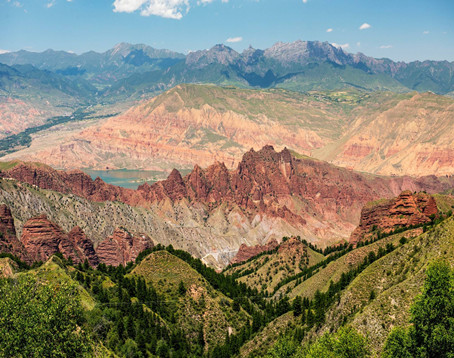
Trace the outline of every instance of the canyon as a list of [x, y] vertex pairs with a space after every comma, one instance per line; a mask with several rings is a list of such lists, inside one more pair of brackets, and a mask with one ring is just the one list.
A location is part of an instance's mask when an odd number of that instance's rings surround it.
[[[81, 171], [61, 171], [42, 164], [19, 162], [8, 163], [0, 173], [2, 180], [1, 200], [9, 205], [20, 222], [18, 232], [23, 234], [25, 223], [29, 218], [44, 213], [50, 215], [52, 220], [67, 231], [78, 225], [94, 243], [94, 248], [114, 232], [114, 228], [122, 226], [129, 231], [143, 233], [155, 243], [169, 244], [186, 250], [213, 266], [221, 267], [228, 263], [243, 244], [250, 246], [266, 244], [269, 240], [298, 235], [310, 242], [323, 247], [347, 240], [360, 221], [361, 210], [368, 201], [384, 198], [393, 198], [405, 190], [437, 193], [454, 187], [453, 178], [429, 176], [417, 178], [411, 177], [386, 177], [356, 172], [303, 156], [294, 154], [287, 149], [278, 152], [271, 146], [265, 146], [260, 151], [251, 150], [247, 152], [234, 170], [230, 170], [222, 163], [217, 162], [204, 169], [196, 165], [184, 178], [178, 170], [173, 170], [167, 179], [151, 185], [143, 184], [136, 190], [113, 186], [98, 178], [93, 180]], [[112, 256], [120, 245], [116, 244], [112, 246]], [[134, 251], [134, 242], [130, 242], [127, 249]]]

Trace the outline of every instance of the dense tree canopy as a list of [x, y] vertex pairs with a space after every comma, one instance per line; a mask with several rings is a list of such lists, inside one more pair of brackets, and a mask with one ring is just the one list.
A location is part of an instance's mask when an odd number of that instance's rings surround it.
[[83, 315], [77, 290], [73, 285], [61, 283], [57, 285], [41, 282], [31, 275], [25, 275], [15, 279], [0, 279], [0, 356], [5, 357], [79, 357], [91, 351], [91, 347], [88, 337], [80, 327]]
[[411, 322], [414, 324], [407, 330], [400, 328], [394, 329], [390, 334], [386, 342], [383, 355], [385, 358], [392, 357], [449, 358], [454, 357], [454, 272], [450, 267], [448, 263], [441, 261], [436, 261], [429, 266], [427, 272], [422, 294], [416, 300], [411, 309]]

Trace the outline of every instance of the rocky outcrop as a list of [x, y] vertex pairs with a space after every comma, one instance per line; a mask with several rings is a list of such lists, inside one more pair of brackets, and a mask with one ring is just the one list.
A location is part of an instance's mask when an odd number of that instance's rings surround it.
[[235, 257], [231, 260], [231, 264], [241, 263], [246, 261], [255, 256], [263, 252], [271, 251], [276, 248], [279, 244], [274, 238], [264, 245], [247, 246], [246, 244], [242, 244], [239, 249]]
[[[79, 171], [64, 172], [42, 165], [22, 163], [0, 173], [2, 177], [13, 178], [44, 188], [78, 195], [92, 201], [114, 201], [147, 208], [156, 208], [158, 216], [164, 216], [172, 220], [187, 221], [200, 216], [200, 224], [204, 227], [221, 225], [223, 233], [228, 232], [224, 225], [230, 225], [240, 235], [244, 236], [240, 229], [246, 225], [252, 229], [262, 222], [263, 229], [257, 230], [255, 242], [266, 242], [271, 236], [266, 235], [267, 226], [280, 227], [279, 236], [298, 235], [323, 247], [342, 237], [347, 238], [358, 224], [362, 207], [369, 201], [381, 198], [392, 198], [404, 190], [419, 191], [425, 190], [430, 193], [439, 192], [454, 187], [454, 178], [440, 178], [429, 176], [417, 178], [409, 177], [382, 177], [356, 172], [303, 156], [295, 156], [287, 149], [278, 152], [271, 146], [266, 146], [258, 151], [252, 149], [245, 154], [235, 170], [228, 170], [223, 163], [217, 162], [205, 169], [197, 166], [183, 178], [178, 170], [173, 170], [167, 179], [151, 185], [143, 184], [136, 190], [122, 188], [107, 184], [100, 179], [93, 180], [87, 175]], [[236, 244], [230, 250], [238, 250], [240, 244]], [[191, 230], [188, 237], [194, 237]]]
[[56, 225], [48, 220], [46, 214], [31, 219], [26, 222], [23, 228], [21, 239], [21, 241], [30, 255], [33, 261], [46, 261], [53, 255], [59, 252], [59, 246], [61, 241], [65, 239], [65, 235], [61, 229]]
[[433, 196], [424, 192], [414, 193], [410, 191], [404, 191], [399, 196], [389, 200], [381, 200], [377, 202], [370, 203], [363, 208], [359, 225], [351, 235], [350, 242], [356, 245], [360, 240], [365, 240], [373, 236], [376, 236], [378, 231], [382, 233], [388, 233], [398, 228], [404, 228], [429, 223], [438, 215], [438, 210], [436, 202]]
[[39, 163], [17, 161], [13, 163], [11, 169], [0, 171], [0, 177], [15, 179], [43, 189], [47, 189], [57, 191], [63, 193], [71, 193], [88, 199], [94, 201], [119, 201], [135, 205], [139, 205], [146, 206], [144, 200], [137, 191], [112, 185], [107, 184], [99, 178], [93, 180], [90, 176], [79, 170], [66, 171], [56, 170], [46, 165]]
[[11, 237], [16, 235], [13, 216], [12, 218], [10, 209], [4, 204], [0, 205], [0, 232], [3, 238]]
[[25, 262], [30, 263], [31, 259], [22, 243], [17, 239], [15, 227], [13, 218], [10, 210], [6, 205], [2, 204], [0, 207], [0, 252], [8, 253], [13, 255]]
[[146, 249], [154, 247], [154, 245], [151, 239], [144, 234], [134, 236], [129, 233], [125, 229], [117, 228], [111, 236], [107, 238], [99, 244], [96, 250], [99, 260], [107, 265], [117, 266], [122, 265], [126, 265], [127, 263], [135, 260], [140, 252]]
[[290, 255], [294, 255], [298, 254], [298, 256], [307, 256], [307, 246], [299, 239], [295, 237], [291, 237], [280, 244], [278, 251], [279, 255], [280, 254], [286, 253]]
[[63, 232], [59, 226], [48, 220], [46, 214], [31, 219], [26, 222], [22, 232], [21, 241], [33, 261], [47, 261], [53, 255], [60, 252], [66, 259], [70, 259], [76, 264], [81, 263], [87, 260], [92, 266], [96, 266], [99, 262], [91, 241], [86, 237], [84, 233], [80, 228], [76, 227], [67, 234]]
[[97, 266], [99, 263], [99, 259], [97, 255], [93, 246], [93, 242], [89, 239], [87, 237], [81, 228], [76, 225], [67, 235], [67, 240], [63, 241], [71, 245], [66, 244], [64, 248], [62, 244], [60, 248], [63, 255], [68, 258], [71, 257], [74, 263], [79, 263], [83, 262], [87, 260], [91, 266]]
[[0, 258], [0, 278], [8, 278], [14, 276], [15, 274], [18, 270], [18, 266], [16, 262], [7, 257], [5, 258]]
[[87, 261], [90, 265], [95, 267], [101, 262], [112, 266], [124, 265], [136, 259], [140, 252], [154, 246], [153, 241], [145, 234], [132, 235], [124, 229], [116, 229], [112, 235], [100, 243], [95, 251], [92, 242], [80, 227], [76, 226], [67, 234], [57, 225], [49, 220], [45, 214], [29, 219], [24, 225], [20, 242], [16, 237], [14, 222], [9, 209], [6, 205], [0, 205], [0, 252], [10, 253], [30, 264], [37, 261], [46, 261], [55, 254], [60, 253], [66, 258], [77, 264]]

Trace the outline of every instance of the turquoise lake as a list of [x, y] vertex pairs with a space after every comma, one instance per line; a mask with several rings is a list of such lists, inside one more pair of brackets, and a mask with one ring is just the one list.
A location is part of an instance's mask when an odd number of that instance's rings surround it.
[[93, 180], [97, 177], [99, 177], [105, 182], [114, 185], [132, 189], [137, 189], [139, 185], [140, 185], [146, 182], [151, 184], [159, 180], [163, 180], [167, 177], [168, 173], [160, 171], [134, 170], [121, 169], [119, 170], [91, 170], [85, 169], [84, 172], [91, 176]]

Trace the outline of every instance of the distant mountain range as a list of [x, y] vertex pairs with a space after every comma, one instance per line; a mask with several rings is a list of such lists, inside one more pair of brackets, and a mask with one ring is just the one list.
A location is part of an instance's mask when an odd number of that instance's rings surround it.
[[[240, 53], [225, 45], [217, 45], [207, 50], [196, 51], [185, 55], [167, 50], [158, 50], [145, 45], [133, 45], [122, 43], [103, 53], [89, 52], [79, 55], [70, 52], [48, 50], [40, 53], [22, 51], [0, 54], [0, 62], [10, 66], [29, 64], [40, 70], [49, 71], [71, 80], [84, 80], [97, 89], [91, 95], [97, 94], [102, 101], [114, 98], [138, 98], [144, 95], [159, 93], [180, 83], [211, 83], [252, 88], [271, 88], [276, 87], [299, 91], [353, 88], [370, 91], [383, 90], [402, 92], [411, 90], [430, 91], [440, 94], [448, 94], [454, 92], [454, 62], [442, 61], [418, 61], [407, 63], [369, 57], [361, 53], [351, 54], [327, 42], [309, 41], [298, 41], [291, 43], [278, 43], [265, 50], [249, 48]], [[2, 70], [0, 78], [6, 76]]]
[[50, 49], [40, 53], [31, 52], [23, 50], [16, 52], [7, 53], [0, 55], [0, 62], [11, 66], [29, 64], [41, 70], [45, 70], [54, 72], [70, 78], [80, 78], [89, 79], [91, 83], [101, 88], [105, 85], [116, 81], [122, 78], [127, 77], [137, 72], [143, 72], [155, 70], [163, 70], [184, 59], [184, 55], [167, 50], [157, 50], [145, 45], [133, 45], [122, 43], [103, 53], [99, 53], [92, 51], [79, 55], [73, 53], [62, 51], [55, 51]]

